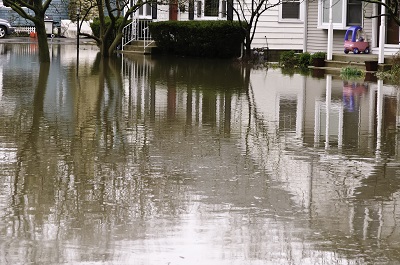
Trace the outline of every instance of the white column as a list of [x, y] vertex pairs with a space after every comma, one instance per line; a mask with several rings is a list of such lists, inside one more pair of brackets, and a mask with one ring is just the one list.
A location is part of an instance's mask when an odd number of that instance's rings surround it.
[[[381, 20], [380, 30], [379, 37], [379, 50], [378, 63], [384, 63], [384, 50], [386, 31], [386, 17], [382, 15]], [[386, 9], [384, 5], [381, 5], [381, 14], [382, 14], [386, 13]], [[382, 3], [385, 4], [385, 0], [382, 0]]]
[[329, 3], [329, 20], [328, 35], [327, 56], [327, 60], [332, 60], [333, 41], [333, 13], [332, 8], [333, 4], [333, 0], [330, 0]]

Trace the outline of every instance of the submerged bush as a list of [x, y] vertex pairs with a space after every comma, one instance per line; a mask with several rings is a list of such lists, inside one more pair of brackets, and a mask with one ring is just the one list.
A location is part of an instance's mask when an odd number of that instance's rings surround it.
[[285, 51], [280, 54], [280, 58], [279, 62], [281, 67], [293, 67], [298, 66], [299, 62], [298, 56], [296, 55], [295, 51], [291, 50], [289, 51]]
[[245, 35], [239, 22], [233, 21], [194, 21], [169, 21], [153, 22], [148, 25], [152, 36], [161, 51], [167, 53], [188, 56], [192, 56], [224, 58], [230, 58], [239, 56], [241, 51], [241, 45], [245, 37]]
[[303, 68], [307, 68], [310, 64], [311, 54], [309, 52], [305, 52], [300, 54], [299, 53], [298, 60], [299, 67]]
[[350, 80], [353, 79], [359, 79], [364, 77], [365, 73], [363, 70], [357, 68], [351, 67], [343, 67], [340, 72], [340, 76], [344, 79]]
[[382, 71], [378, 71], [376, 74], [376, 75], [379, 79], [383, 79], [388, 81], [391, 83], [399, 85], [400, 83], [400, 56], [399, 52], [393, 56], [393, 60], [391, 69], [390, 70]]

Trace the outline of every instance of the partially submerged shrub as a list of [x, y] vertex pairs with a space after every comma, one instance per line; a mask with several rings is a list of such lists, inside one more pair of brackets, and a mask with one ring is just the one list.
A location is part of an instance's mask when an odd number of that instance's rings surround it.
[[309, 63], [311, 66], [314, 62], [313, 63], [314, 59], [321, 58], [319, 59], [324, 59], [326, 58], [326, 54], [328, 53], [320, 51], [318, 52], [316, 52], [310, 55]]
[[230, 58], [240, 56], [241, 45], [245, 37], [245, 35], [239, 22], [233, 21], [200, 21], [196, 20], [194, 21], [163, 21], [150, 23], [149, 27], [152, 37], [156, 42], [158, 47], [162, 52], [187, 56], [213, 57], [222, 58]]
[[298, 63], [300, 68], [306, 68], [310, 65], [310, 61], [311, 55], [309, 52], [306, 52], [299, 54], [298, 59]]
[[291, 50], [289, 51], [285, 51], [281, 53], [279, 62], [281, 67], [286, 68], [288, 67], [291, 68], [299, 65], [299, 59], [295, 52], [296, 51]]
[[350, 80], [355, 79], [359, 79], [364, 77], [365, 73], [363, 70], [357, 68], [351, 67], [345, 67], [340, 70], [340, 75], [343, 79]]
[[390, 70], [382, 71], [378, 71], [376, 74], [376, 76], [380, 79], [386, 80], [394, 84], [399, 84], [400, 82], [400, 55], [398, 51], [393, 57], [392, 60], [392, 66]]

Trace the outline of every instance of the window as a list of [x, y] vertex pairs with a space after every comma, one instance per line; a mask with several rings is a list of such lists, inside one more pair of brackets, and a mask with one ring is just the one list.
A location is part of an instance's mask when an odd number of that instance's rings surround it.
[[360, 11], [362, 10], [362, 1], [356, 0], [348, 0], [347, 9], [347, 24], [348, 26], [357, 25], [362, 25], [362, 15]]
[[219, 9], [219, 0], [205, 0], [204, 9], [204, 16], [209, 16], [218, 17]]
[[202, 13], [202, 2], [201, 1], [197, 1], [197, 17], [200, 18]]
[[151, 13], [152, 9], [149, 3], [147, 3], [143, 5], [139, 8], [138, 13], [139, 13], [139, 17], [151, 17], [152, 11]]
[[279, 18], [280, 22], [291, 21], [289, 22], [298, 21], [302, 21], [303, 19], [303, 13], [302, 11], [303, 7], [303, 3], [306, 1], [300, 0], [284, 0], [280, 6], [279, 4]]
[[300, 0], [295, 0], [291, 1], [286, 1], [282, 3], [281, 12], [281, 18], [284, 19], [300, 19]]
[[[332, 0], [332, 20], [334, 29], [345, 29], [351, 25], [362, 25], [362, 2], [358, 0]], [[329, 22], [329, 10], [330, 0], [319, 0], [318, 11], [319, 15], [318, 18], [318, 22], [319, 28], [328, 28]]]

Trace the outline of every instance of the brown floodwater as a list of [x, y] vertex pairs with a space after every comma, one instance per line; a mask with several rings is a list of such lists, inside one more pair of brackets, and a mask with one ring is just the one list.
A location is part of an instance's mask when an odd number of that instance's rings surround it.
[[246, 68], [233, 61], [156, 56], [126, 55], [107, 60], [100, 60], [96, 46], [80, 45], [78, 65], [75, 45], [51, 45], [51, 64], [38, 64], [37, 45], [33, 44], [0, 44], [0, 264], [132, 264], [136, 265], [171, 264], [241, 265], [266, 264], [395, 264], [400, 262], [400, 163], [399, 151], [400, 95], [398, 88], [377, 81], [346, 81], [331, 75], [306, 75], [282, 73], [280, 69]]

